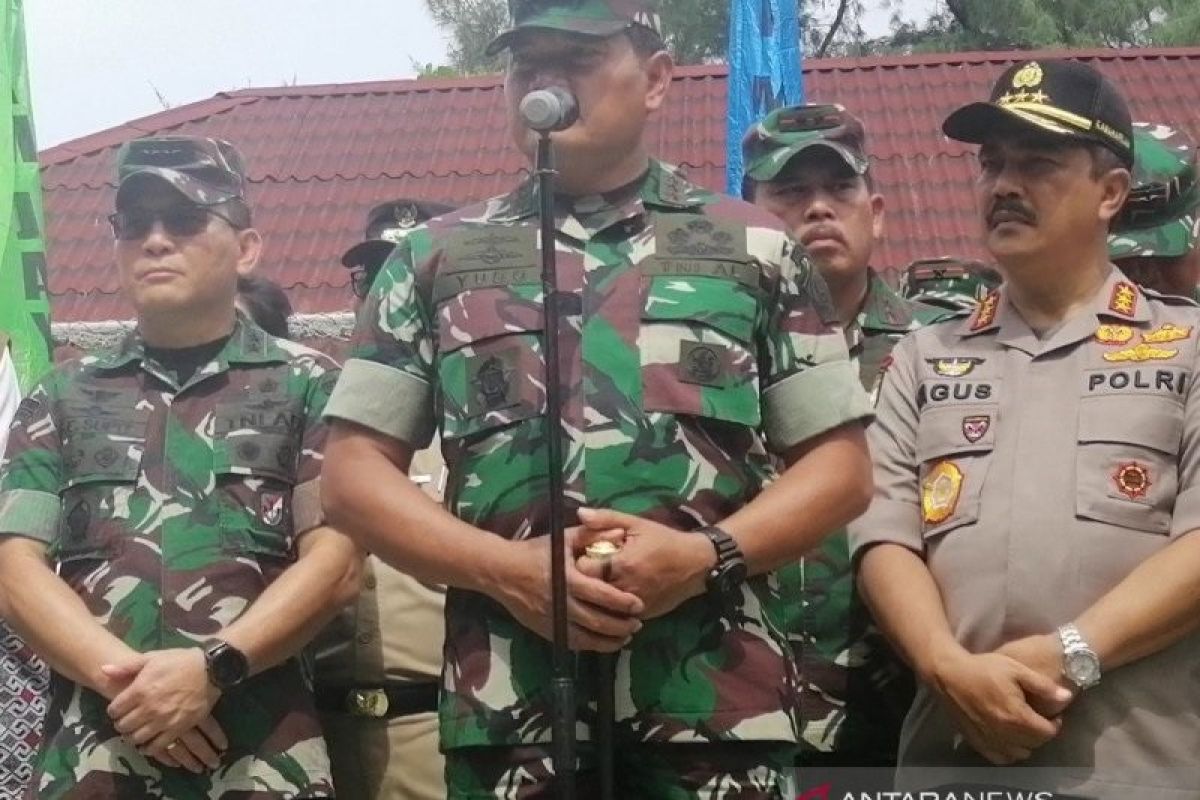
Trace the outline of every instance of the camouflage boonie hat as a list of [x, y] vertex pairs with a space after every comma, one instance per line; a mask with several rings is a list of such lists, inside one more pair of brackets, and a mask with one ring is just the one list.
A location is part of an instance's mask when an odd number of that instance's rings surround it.
[[132, 140], [122, 145], [117, 155], [117, 173], [119, 185], [115, 204], [120, 207], [136, 193], [136, 187], [148, 177], [166, 182], [192, 202], [201, 205], [213, 205], [233, 200], [244, 200], [245, 178], [245, 164], [240, 154], [230, 143], [218, 139], [184, 136], [163, 136]]
[[742, 147], [746, 176], [759, 181], [769, 181], [775, 178], [788, 162], [802, 151], [814, 147], [825, 147], [844, 161], [857, 176], [867, 173], [869, 162], [865, 150], [865, 130], [861, 121], [840, 105], [827, 104], [784, 107], [774, 110], [748, 130], [743, 138]]
[[910, 300], [953, 310], [973, 307], [994, 288], [1000, 285], [1002, 278], [996, 270], [978, 261], [946, 257], [913, 261], [904, 271], [900, 279], [899, 291], [902, 296]]
[[661, 35], [661, 22], [653, 0], [509, 0], [510, 26], [487, 45], [486, 54], [491, 57], [511, 46], [517, 37], [527, 30], [554, 30], [601, 38], [616, 34], [638, 24]]
[[1133, 186], [1125, 205], [1115, 222], [1109, 240], [1109, 256], [1113, 260], [1139, 256], [1177, 258], [1191, 252], [1200, 234], [1200, 187], [1197, 183], [1197, 156], [1194, 142], [1178, 130], [1162, 125], [1138, 122], [1134, 124], [1134, 153]]
[[377, 270], [395, 246], [414, 228], [432, 218], [454, 211], [452, 206], [439, 203], [403, 198], [376, 205], [368, 213], [364, 240], [349, 248], [342, 256], [341, 263], [348, 269], [361, 267], [371, 271]]

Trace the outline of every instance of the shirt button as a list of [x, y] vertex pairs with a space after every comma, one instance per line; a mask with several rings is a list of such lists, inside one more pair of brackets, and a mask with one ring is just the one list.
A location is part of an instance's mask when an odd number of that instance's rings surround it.
[[372, 633], [367, 632], [363, 632], [358, 635], [357, 639], [359, 643], [363, 645], [367, 645], [371, 643], [373, 639]]
[[365, 589], [370, 590], [374, 590], [377, 584], [375, 576], [367, 576], [364, 581], [364, 585]]

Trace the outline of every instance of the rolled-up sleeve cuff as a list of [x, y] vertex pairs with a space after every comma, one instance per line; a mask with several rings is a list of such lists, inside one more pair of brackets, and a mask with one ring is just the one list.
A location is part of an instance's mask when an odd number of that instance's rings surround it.
[[1176, 536], [1195, 530], [1200, 529], [1200, 486], [1194, 486], [1186, 489], [1176, 497], [1171, 526], [1171, 535]]
[[295, 486], [292, 493], [292, 510], [294, 530], [299, 535], [324, 523], [325, 519], [320, 496], [320, 479], [317, 478]]
[[768, 443], [774, 452], [781, 453], [794, 446], [856, 419], [867, 423], [874, 417], [868, 396], [863, 389], [851, 363], [847, 361], [837, 361], [815, 366], [787, 378], [767, 388], [762, 399], [764, 430]]
[[359, 424], [420, 449], [426, 447], [431, 442], [436, 425], [433, 415], [433, 390], [430, 384], [403, 371], [380, 363], [352, 358], [346, 364], [324, 412], [326, 419], [341, 419]]
[[62, 508], [61, 499], [57, 494], [25, 489], [10, 489], [0, 493], [0, 535], [15, 535], [50, 544], [56, 537]]
[[852, 558], [855, 562], [867, 548], [877, 544], [890, 543], [905, 547], [923, 556], [923, 542], [918, 509], [912, 504], [876, 497], [863, 515], [848, 525], [848, 536]]

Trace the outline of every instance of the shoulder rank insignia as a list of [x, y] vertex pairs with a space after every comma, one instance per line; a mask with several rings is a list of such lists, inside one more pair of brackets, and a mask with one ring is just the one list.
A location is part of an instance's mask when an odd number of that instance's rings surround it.
[[1096, 341], [1102, 344], [1111, 345], [1116, 345], [1127, 344], [1133, 339], [1134, 333], [1133, 329], [1129, 326], [1104, 324], [1098, 327], [1095, 336]]
[[1191, 336], [1193, 328], [1190, 326], [1184, 327], [1175, 325], [1171, 323], [1165, 323], [1156, 330], [1142, 335], [1143, 342], [1150, 344], [1164, 344], [1173, 342], [1186, 340]]
[[1110, 362], [1138, 362], [1154, 360], [1170, 360], [1178, 355], [1178, 350], [1174, 349], [1158, 348], [1148, 344], [1142, 343], [1135, 346], [1116, 351], [1105, 352], [1103, 356], [1104, 360]]
[[943, 377], [962, 377], [971, 373], [975, 367], [985, 362], [984, 358], [970, 357], [954, 357], [939, 359], [926, 359], [926, 363], [931, 366], [936, 374]]
[[1108, 308], [1111, 313], [1131, 318], [1135, 315], [1137, 304], [1137, 294], [1133, 285], [1126, 282], [1118, 282], [1113, 289]]
[[1120, 464], [1113, 476], [1114, 483], [1119, 492], [1130, 499], [1135, 500], [1146, 496], [1149, 488], [1152, 484], [1150, 477], [1149, 469], [1144, 465], [1135, 461]]
[[970, 326], [970, 331], [978, 331], [992, 324], [997, 314], [999, 301], [999, 293], [993, 290], [981, 300], [975, 313], [975, 317]]
[[922, 510], [924, 523], [932, 525], [940, 524], [952, 516], [958, 504], [964, 474], [955, 463], [947, 460], [937, 463], [926, 476], [922, 484]]

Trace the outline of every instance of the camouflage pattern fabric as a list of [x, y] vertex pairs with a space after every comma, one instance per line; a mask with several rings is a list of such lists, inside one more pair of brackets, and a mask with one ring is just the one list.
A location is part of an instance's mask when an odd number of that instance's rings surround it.
[[[321, 523], [318, 480], [326, 429], [320, 418], [337, 373], [332, 361], [315, 351], [272, 337], [241, 319], [226, 346], [182, 387], [146, 355], [140, 338], [133, 333], [118, 350], [64, 363], [44, 379], [18, 408], [0, 484], [0, 531], [46, 542], [63, 578], [107, 629], [137, 651], [195, 646], [229, 626], [296, 557], [297, 537]], [[55, 676], [43, 743], [34, 780], [40, 797], [292, 798], [333, 796], [325, 748], [299, 664], [294, 660], [256, 676], [223, 696], [212, 712], [231, 742], [218, 770], [201, 776], [151, 763], [113, 729], [102, 696]]]
[[857, 175], [864, 175], [869, 169], [869, 160], [865, 147], [865, 130], [861, 121], [842, 106], [834, 104], [781, 107], [774, 110], [747, 130], [743, 137], [742, 148], [746, 176], [757, 181], [770, 181], [776, 178], [788, 163], [800, 153], [813, 147], [823, 147], [837, 155]]
[[998, 271], [979, 261], [947, 257], [915, 260], [902, 272], [899, 288], [901, 296], [913, 302], [950, 311], [973, 309], [988, 292], [1000, 285], [1002, 279]]
[[1109, 236], [1109, 254], [1112, 261], [1135, 256], [1177, 258], [1189, 253], [1200, 236], [1200, 186], [1197, 182], [1197, 159], [1195, 144], [1184, 133], [1163, 125], [1134, 122], [1135, 159], [1132, 191]]
[[130, 140], [122, 145], [117, 154], [117, 170], [120, 187], [117, 196], [117, 206], [121, 208], [132, 190], [125, 188], [128, 181], [136, 176], [151, 176], [170, 184], [190, 201], [199, 205], [213, 205], [234, 200], [244, 200], [245, 180], [245, 165], [239, 151], [224, 140], [186, 136], [162, 136]]
[[[856, 590], [846, 530], [839, 530], [825, 540], [817, 550], [796, 564], [779, 571], [785, 606], [785, 624], [801, 673], [801, 766], [819, 753], [837, 753], [858, 766], [880, 766], [894, 762], [900, 724], [914, 693], [912, 676], [871, 621], [870, 614]], [[863, 387], [876, 396], [892, 348], [907, 333], [946, 316], [948, 312], [901, 299], [872, 269], [862, 311], [844, 330], [851, 357], [856, 362]]]
[[[780, 800], [784, 799], [785, 771], [791, 766], [792, 748], [775, 744], [738, 742], [712, 745], [638, 745], [639, 758], [635, 765], [616, 771], [614, 793], [617, 797], [662, 800]], [[540, 745], [511, 748], [469, 748], [448, 753], [447, 771], [450, 800], [531, 800], [556, 797], [551, 749]], [[586, 744], [581, 747], [577, 762], [577, 797], [581, 800], [600, 800], [595, 750]]]
[[561, 0], [508, 0], [510, 26], [488, 45], [485, 52], [489, 56], [494, 56], [511, 45], [523, 32], [533, 29], [552, 30], [593, 37], [607, 37], [618, 33], [634, 25], [639, 25], [661, 35], [661, 23], [654, 0], [576, 0], [568, 3]]
[[34, 760], [41, 738], [42, 723], [46, 713], [48, 686], [48, 671], [42, 662], [21, 639], [0, 622], [0, 800], [16, 800], [25, 796], [25, 789], [32, 776]]
[[[666, 166], [654, 161], [645, 177], [625, 193], [579, 198], [557, 209], [558, 281], [567, 301], [560, 333], [567, 519], [581, 506], [609, 507], [686, 530], [717, 522], [753, 498], [775, 474], [775, 454], [847, 422], [870, 417], [869, 403], [856, 380], [821, 277], [771, 214], [695, 186]], [[448, 469], [447, 506], [464, 521], [507, 538], [529, 538], [547, 531], [542, 302], [535, 191], [528, 182], [509, 194], [431, 222], [408, 236], [386, 263], [363, 309], [352, 353], [327, 414], [363, 424], [420, 448], [440, 426]], [[702, 595], [647, 623], [617, 660], [617, 734], [628, 741], [708, 742], [742, 740], [795, 741], [796, 676], [779, 617], [779, 591], [774, 574], [747, 581], [740, 602], [724, 608]], [[551, 737], [551, 644], [515, 622], [499, 604], [482, 595], [451, 589], [447, 597], [447, 643], [441, 711], [443, 748], [544, 743]], [[580, 698], [591, 697], [592, 657], [579, 658]], [[365, 398], [382, 394], [403, 399], [383, 413]], [[580, 737], [587, 740], [592, 711], [582, 708]]]

